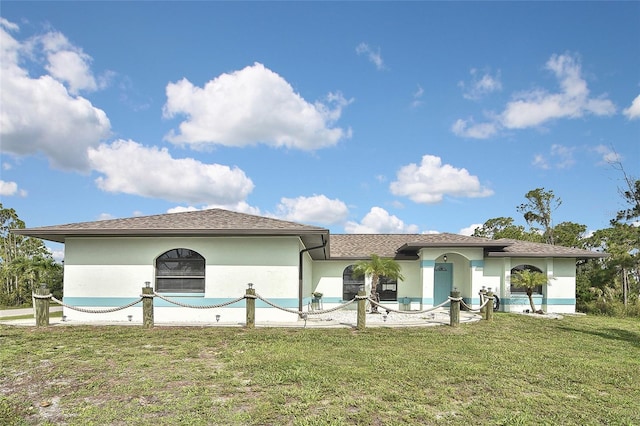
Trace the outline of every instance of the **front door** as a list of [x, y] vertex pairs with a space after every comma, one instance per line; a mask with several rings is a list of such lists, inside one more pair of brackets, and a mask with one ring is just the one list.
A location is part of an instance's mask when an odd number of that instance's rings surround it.
[[439, 304], [447, 300], [453, 287], [453, 270], [453, 264], [449, 263], [435, 263], [434, 282], [434, 306]]

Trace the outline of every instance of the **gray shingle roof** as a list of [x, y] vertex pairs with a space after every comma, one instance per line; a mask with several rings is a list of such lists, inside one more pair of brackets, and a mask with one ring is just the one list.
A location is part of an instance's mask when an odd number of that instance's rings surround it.
[[361, 259], [366, 259], [373, 253], [383, 257], [394, 257], [398, 259], [415, 257], [419, 248], [434, 247], [450, 248], [461, 247], [483, 247], [488, 257], [557, 257], [580, 258], [594, 258], [606, 256], [604, 254], [580, 249], [514, 240], [504, 239], [494, 240], [453, 234], [443, 233], [441, 234], [336, 234], [330, 236], [330, 258]]
[[51, 241], [64, 242], [66, 237], [77, 236], [190, 236], [259, 235], [265, 236], [284, 235], [300, 236], [306, 248], [318, 247], [327, 242], [326, 249], [315, 248], [310, 253], [314, 259], [330, 258], [359, 259], [366, 259], [373, 253], [383, 257], [408, 258], [415, 258], [420, 248], [433, 247], [451, 248], [456, 247], [482, 247], [488, 257], [553, 257], [586, 258], [603, 257], [605, 254], [573, 248], [506, 239], [494, 240], [448, 233], [434, 234], [337, 234], [329, 236], [329, 231], [325, 228], [265, 217], [219, 209], [212, 209], [189, 212], [157, 215], [21, 229], [11, 230], [17, 234], [31, 236]]
[[220, 209], [205, 210], [118, 219], [21, 229], [13, 230], [17, 234], [22, 234], [59, 242], [63, 242], [66, 236], [95, 236], [99, 235], [136, 236], [185, 235], [290, 235], [313, 234], [328, 234], [328, 229], [281, 220]]

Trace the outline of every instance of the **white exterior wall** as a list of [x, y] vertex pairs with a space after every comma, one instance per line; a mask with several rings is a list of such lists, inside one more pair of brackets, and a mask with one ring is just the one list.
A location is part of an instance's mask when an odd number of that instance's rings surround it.
[[[343, 273], [345, 268], [356, 263], [356, 260], [332, 260], [330, 261], [316, 261], [313, 265], [313, 287], [312, 291], [318, 291], [323, 293], [323, 305], [325, 309], [333, 307], [344, 302], [342, 299], [343, 295]], [[407, 297], [412, 299], [410, 307], [414, 309], [419, 309], [420, 292], [422, 287], [420, 274], [420, 270], [418, 261], [399, 261], [404, 280], [398, 281], [397, 298], [399, 301]], [[395, 309], [402, 308], [398, 302], [392, 302], [386, 301], [380, 303]], [[368, 294], [371, 284], [368, 277], [365, 281], [365, 288]], [[354, 304], [349, 308], [356, 309], [356, 305]]]
[[[203, 296], [167, 297], [191, 305], [214, 305], [242, 296], [246, 291], [247, 283], [253, 283], [258, 294], [281, 306], [297, 309], [299, 241], [297, 237], [252, 238], [248, 237], [183, 238], [68, 238], [65, 245], [64, 285], [65, 303], [95, 310], [118, 306], [122, 306], [138, 298], [145, 281], [155, 282], [155, 261], [158, 256], [173, 248], [186, 248], [196, 251], [205, 258], [205, 292]], [[224, 308], [208, 309], [198, 309], [179, 307], [156, 298], [154, 313], [156, 322], [214, 322], [216, 313], [220, 315], [220, 322], [245, 322], [244, 301]], [[97, 321], [128, 321], [127, 315], [133, 315], [133, 321], [142, 322], [142, 309], [140, 305], [113, 313], [92, 314], [79, 312], [65, 308], [64, 313], [68, 320]], [[296, 321], [298, 316], [267, 307], [260, 301], [256, 301], [256, 321]]]

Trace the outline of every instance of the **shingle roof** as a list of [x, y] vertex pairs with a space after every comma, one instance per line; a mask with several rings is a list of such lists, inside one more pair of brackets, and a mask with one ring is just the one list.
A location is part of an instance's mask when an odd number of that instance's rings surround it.
[[328, 230], [324, 228], [306, 225], [282, 220], [219, 209], [205, 210], [177, 213], [87, 222], [13, 230], [17, 234], [22, 234], [59, 242], [63, 242], [66, 236], [116, 235], [120, 236], [194, 235], [228, 235], [232, 234], [255, 235], [289, 235], [312, 234], [328, 234]]
[[486, 254], [490, 257], [511, 257], [515, 256], [528, 257], [560, 257], [583, 258], [597, 258], [606, 257], [607, 253], [595, 252], [576, 248], [538, 243], [509, 239], [499, 239], [498, 241], [502, 241], [509, 244], [501, 251], [491, 251]]
[[334, 258], [367, 258], [373, 253], [383, 257], [413, 256], [420, 248], [429, 247], [505, 247], [504, 242], [482, 238], [446, 233], [438, 234], [332, 234], [330, 256]]
[[458, 247], [482, 247], [488, 257], [556, 257], [579, 258], [594, 258], [607, 256], [605, 254], [574, 248], [506, 239], [495, 240], [445, 233], [440, 234], [335, 234], [330, 236], [330, 258], [361, 259], [366, 259], [373, 253], [383, 257], [394, 257], [398, 259], [415, 257], [419, 249], [429, 247], [453, 248]]
[[[494, 240], [448, 233], [432, 234], [336, 234], [329, 236], [328, 229], [293, 222], [219, 209], [210, 209], [197, 211], [78, 223], [12, 230], [16, 234], [31, 236], [57, 242], [64, 242], [66, 237], [77, 236], [191, 236], [256, 235], [268, 236], [281, 235], [291, 235], [300, 236], [306, 248], [317, 248], [309, 252], [314, 259], [332, 258], [357, 259], [366, 259], [373, 253], [383, 257], [408, 258], [415, 258], [420, 248], [433, 247], [451, 248], [456, 247], [482, 247], [488, 257], [557, 257], [584, 258], [605, 257], [605, 254], [573, 248], [506, 239]], [[326, 243], [326, 248], [320, 251], [320, 247]]]

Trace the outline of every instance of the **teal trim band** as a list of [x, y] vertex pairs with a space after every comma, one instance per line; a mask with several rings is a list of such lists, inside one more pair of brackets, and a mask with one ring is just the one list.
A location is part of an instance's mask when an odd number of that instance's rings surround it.
[[471, 260], [470, 263], [472, 267], [484, 267], [484, 260]]
[[422, 298], [421, 303], [424, 305], [433, 305], [433, 298]]
[[422, 260], [421, 263], [421, 267], [424, 268], [435, 267], [435, 260]]
[[543, 299], [543, 304], [550, 305], [575, 305], [576, 303], [576, 299], [574, 298], [551, 298], [547, 299]]

